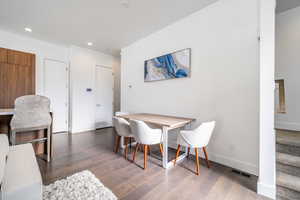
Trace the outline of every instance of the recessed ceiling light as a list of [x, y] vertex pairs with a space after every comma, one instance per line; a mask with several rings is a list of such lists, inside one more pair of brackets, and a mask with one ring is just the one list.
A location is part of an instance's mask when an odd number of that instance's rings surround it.
[[94, 44], [92, 42], [88, 42], [87, 44], [88, 46], [92, 46]]
[[32, 29], [27, 27], [26, 27], [23, 29], [27, 32], [32, 32]]

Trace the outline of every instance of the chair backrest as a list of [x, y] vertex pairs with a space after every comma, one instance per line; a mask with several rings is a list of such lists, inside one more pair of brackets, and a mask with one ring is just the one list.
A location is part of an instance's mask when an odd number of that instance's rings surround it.
[[116, 130], [118, 135], [122, 136], [127, 137], [130, 135], [131, 135], [130, 126], [128, 121], [122, 118], [118, 117], [113, 117], [113, 124]]
[[143, 144], [148, 144], [153, 143], [153, 136], [154, 136], [158, 134], [153, 135], [152, 131], [156, 130], [158, 129], [153, 129], [148, 126], [145, 122], [137, 120], [131, 120], [129, 121], [132, 133], [134, 136], [137, 142]]
[[16, 129], [42, 127], [51, 125], [50, 105], [50, 101], [47, 97], [36, 95], [25, 95], [27, 96], [22, 96], [16, 99], [15, 102], [15, 110], [14, 115], [11, 121], [11, 128], [12, 130]]
[[212, 122], [206, 122], [202, 123], [199, 127], [197, 127], [194, 131], [196, 135], [196, 137], [199, 137], [203, 146], [207, 146], [211, 137], [212, 134], [215, 127], [216, 122], [214, 121], [210, 121]]

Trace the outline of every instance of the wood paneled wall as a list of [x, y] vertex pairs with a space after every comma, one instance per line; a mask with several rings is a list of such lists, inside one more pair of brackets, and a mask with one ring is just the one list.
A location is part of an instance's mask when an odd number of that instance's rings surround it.
[[35, 94], [35, 55], [30, 53], [23, 52], [2, 48], [0, 48], [0, 108], [13, 108], [15, 99], [20, 96], [32, 94]]

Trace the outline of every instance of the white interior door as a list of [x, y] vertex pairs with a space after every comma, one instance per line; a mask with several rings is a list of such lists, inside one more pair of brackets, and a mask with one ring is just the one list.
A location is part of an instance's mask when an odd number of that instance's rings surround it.
[[95, 90], [96, 105], [95, 114], [96, 124], [96, 128], [103, 128], [112, 126], [113, 106], [113, 73], [112, 68], [104, 66], [96, 66]]
[[50, 98], [51, 104], [51, 110], [53, 113], [53, 132], [64, 132], [68, 131], [68, 71], [67, 64], [63, 62], [53, 60], [45, 59], [44, 66], [44, 95]]

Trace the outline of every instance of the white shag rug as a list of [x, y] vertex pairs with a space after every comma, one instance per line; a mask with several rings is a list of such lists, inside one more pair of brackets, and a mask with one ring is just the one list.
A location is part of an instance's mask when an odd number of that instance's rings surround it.
[[85, 170], [85, 171], [80, 172], [61, 180], [59, 180], [49, 185], [43, 187], [43, 200], [117, 200], [117, 197], [97, 179], [94, 174], [89, 171]]

